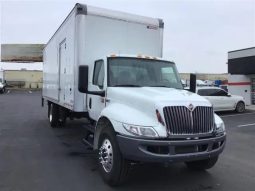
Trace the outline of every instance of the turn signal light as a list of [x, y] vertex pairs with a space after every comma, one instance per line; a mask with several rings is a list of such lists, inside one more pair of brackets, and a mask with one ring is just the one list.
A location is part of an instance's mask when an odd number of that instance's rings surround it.
[[161, 115], [157, 109], [156, 110], [156, 115], [159, 123], [160, 122], [164, 127], [165, 125], [165, 124], [162, 117], [161, 116]]

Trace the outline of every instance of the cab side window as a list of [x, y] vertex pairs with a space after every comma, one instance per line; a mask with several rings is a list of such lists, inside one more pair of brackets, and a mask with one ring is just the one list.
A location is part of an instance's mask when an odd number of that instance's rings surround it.
[[98, 60], [100, 61], [96, 61], [94, 67], [93, 80], [93, 84], [99, 86], [100, 89], [103, 89], [104, 81], [104, 64], [103, 60]]

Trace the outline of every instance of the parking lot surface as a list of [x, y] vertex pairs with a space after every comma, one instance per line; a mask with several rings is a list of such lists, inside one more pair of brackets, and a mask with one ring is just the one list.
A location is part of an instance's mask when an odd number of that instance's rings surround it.
[[68, 121], [65, 128], [51, 128], [48, 122], [47, 115], [47, 107], [41, 108], [41, 92], [12, 91], [7, 94], [0, 95], [0, 191], [59, 191], [120, 190], [147, 190], [162, 190], [201, 191], [206, 190], [243, 191], [250, 191], [254, 190], [255, 184], [255, 111], [248, 111], [243, 114], [239, 114], [227, 112], [220, 113], [225, 123], [227, 131], [227, 144], [224, 151], [215, 167], [207, 171], [201, 172], [195, 172], [188, 170], [184, 164], [173, 164], [168, 166], [156, 164], [142, 164], [133, 166], [129, 179], [125, 184], [117, 188], [112, 188], [106, 185], [102, 180], [97, 169], [95, 154], [82, 143], [82, 139], [85, 132], [84, 126], [86, 120], [80, 120]]

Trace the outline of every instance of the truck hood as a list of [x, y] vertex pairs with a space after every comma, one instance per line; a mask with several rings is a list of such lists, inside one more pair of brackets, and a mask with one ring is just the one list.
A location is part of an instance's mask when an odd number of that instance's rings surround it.
[[188, 107], [191, 103], [194, 107], [199, 106], [211, 106], [210, 102], [204, 98], [198, 95], [185, 90], [181, 90], [177, 89], [160, 87], [109, 87], [107, 90], [107, 97], [110, 101], [110, 103], [116, 103], [127, 106], [131, 108], [139, 111], [151, 118], [151, 117], [155, 118], [155, 110], [157, 109], [163, 116], [163, 108], [166, 106], [186, 106]]

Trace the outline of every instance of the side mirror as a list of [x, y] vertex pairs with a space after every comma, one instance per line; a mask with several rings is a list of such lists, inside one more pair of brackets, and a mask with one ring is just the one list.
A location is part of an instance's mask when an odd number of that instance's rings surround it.
[[84, 66], [79, 66], [78, 83], [78, 89], [81, 93], [85, 93], [94, 95], [98, 95], [104, 97], [105, 95], [105, 91], [88, 91], [88, 77], [89, 67], [86, 65], [82, 65]]
[[78, 83], [78, 90], [82, 93], [87, 93], [88, 91], [88, 66], [86, 65], [82, 66], [79, 66], [79, 70]]
[[229, 97], [231, 97], [231, 94], [229, 93], [226, 95]]
[[196, 93], [196, 74], [190, 74], [190, 87], [189, 91], [191, 92]]

